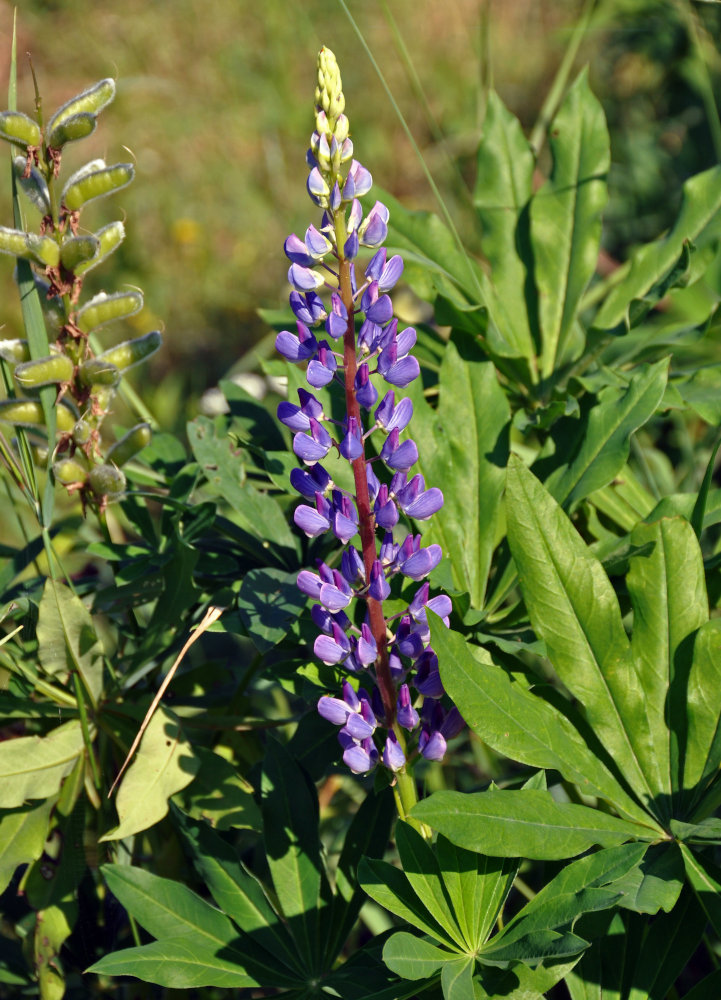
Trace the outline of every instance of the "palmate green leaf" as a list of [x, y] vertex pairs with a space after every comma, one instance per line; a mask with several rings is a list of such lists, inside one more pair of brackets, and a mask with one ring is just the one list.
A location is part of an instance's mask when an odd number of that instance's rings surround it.
[[417, 435], [424, 443], [418, 466], [429, 487], [443, 485], [444, 505], [429, 522], [420, 522], [426, 542], [438, 542], [450, 563], [455, 587], [469, 593], [472, 607], [482, 608], [501, 509], [500, 502], [505, 482], [510, 414], [507, 400], [499, 384], [493, 364], [486, 360], [470, 336], [455, 333], [447, 347], [440, 370], [438, 408], [434, 411], [424, 399], [420, 385], [409, 386], [407, 391], [414, 404], [414, 425]]
[[118, 789], [116, 803], [120, 824], [102, 836], [99, 841], [118, 840], [147, 829], [164, 818], [168, 811], [170, 798], [191, 783], [200, 768], [200, 760], [195, 754], [191, 745], [184, 737], [178, 719], [163, 706], [159, 704], [143, 736], [138, 751]]
[[598, 403], [590, 409], [586, 421], [579, 426], [577, 444], [568, 462], [553, 471], [545, 482], [546, 488], [553, 497], [567, 509], [571, 510], [588, 495], [608, 485], [618, 474], [628, 459], [631, 435], [652, 417], [662, 400], [668, 377], [668, 358], [655, 364], [640, 366], [624, 389], [610, 387], [600, 392]]
[[173, 809], [173, 817], [191, 854], [194, 866], [219, 908], [232, 919], [247, 937], [243, 945], [253, 955], [252, 971], [256, 976], [262, 967], [264, 984], [272, 983], [279, 965], [283, 966], [282, 974], [286, 977], [304, 977], [304, 966], [285, 925], [273, 909], [260, 884], [241, 864], [235, 851], [205, 823], [195, 823], [177, 809]]
[[601, 229], [600, 214], [607, 201], [606, 176], [610, 163], [609, 139], [603, 109], [591, 91], [585, 69], [571, 87], [551, 126], [549, 139], [553, 162], [552, 175], [531, 201], [531, 237], [535, 266], [534, 278], [538, 293], [542, 348], [541, 371], [544, 376], [550, 376], [566, 353], [573, 331], [580, 300], [596, 268]]
[[721, 763], [721, 709], [717, 693], [721, 688], [721, 619], [715, 618], [701, 626], [695, 638], [692, 663], [687, 685], [686, 698], [687, 722], [686, 743], [683, 767], [683, 787], [689, 791], [692, 805], [697, 805], [704, 789], [716, 773]]
[[649, 723], [650, 744], [637, 743], [637, 751], [650, 786], [658, 800], [659, 814], [667, 819], [672, 813], [671, 797], [680, 790], [679, 753], [685, 743], [686, 716], [684, 698], [693, 650], [692, 644], [683, 641], [709, 618], [702, 555], [696, 535], [688, 521], [682, 518], [665, 518], [649, 524], [639, 524], [630, 535], [631, 545], [645, 547], [645, 552], [631, 557], [627, 583], [634, 613], [632, 647], [644, 693], [644, 707]]
[[548, 656], [558, 676], [583, 705], [594, 732], [629, 785], [648, 807], [654, 797], [634, 744], [649, 737], [641, 687], [634, 666], [616, 595], [600, 563], [590, 552], [565, 515], [535, 477], [513, 456], [508, 466], [506, 505], [509, 544], [517, 567], [524, 598], [534, 629], [546, 644]]
[[326, 938], [321, 927], [321, 910], [330, 895], [322, 860], [318, 829], [319, 807], [315, 788], [284, 746], [276, 740], [269, 740], [266, 747], [261, 784], [264, 827], [264, 843], [269, 868], [280, 907], [300, 951], [307, 956], [311, 968], [318, 970]]
[[494, 90], [488, 93], [482, 136], [477, 156], [477, 176], [473, 194], [473, 201], [482, 229], [482, 249], [491, 266], [491, 281], [499, 299], [509, 306], [508, 318], [511, 324], [511, 339], [517, 344], [521, 356], [531, 357], [534, 349], [525, 299], [519, 292], [526, 285], [527, 273], [520, 251], [525, 248], [527, 258], [527, 219], [524, 215], [531, 197], [534, 166], [534, 158], [528, 142], [516, 117], [509, 112]]
[[58, 790], [64, 777], [71, 771], [84, 748], [83, 736], [80, 723], [74, 720], [57, 727], [45, 736], [31, 736], [14, 738], [0, 743], [0, 808], [18, 808], [28, 799], [43, 799], [55, 794]]
[[471, 951], [475, 950], [488, 938], [512, 886], [519, 864], [516, 859], [499, 859], [465, 850], [439, 834], [435, 847], [444, 885], [451, 901], [458, 924]]
[[716, 166], [689, 179], [684, 185], [681, 211], [670, 233], [662, 239], [645, 245], [633, 255], [630, 269], [626, 277], [611, 290], [594, 319], [594, 327], [609, 331], [625, 321], [629, 325], [630, 319], [629, 311], [633, 301], [641, 299], [673, 269], [682, 255], [685, 241], [694, 241], [702, 235], [705, 228], [721, 208], [721, 167]]
[[75, 668], [82, 678], [85, 688], [95, 704], [103, 688], [103, 649], [90, 614], [78, 596], [60, 581], [50, 578], [46, 580], [38, 611], [37, 637], [39, 658], [45, 672], [52, 676], [60, 675], [64, 677]]
[[556, 802], [548, 792], [537, 790], [505, 790], [469, 794], [451, 791], [436, 792], [413, 808], [412, 815], [466, 849], [498, 857], [521, 857], [550, 860], [572, 857], [596, 845], [613, 846], [632, 840], [655, 840], [659, 832], [581, 805]]
[[117, 975], [132, 974], [151, 982], [182, 988], [186, 985], [258, 985], [244, 970], [244, 956], [237, 946], [238, 933], [227, 917], [182, 884], [156, 876], [144, 870], [123, 865], [104, 865], [101, 870], [109, 889], [140, 925], [158, 940], [152, 944], [107, 956], [91, 967], [90, 971]]
[[238, 608], [241, 618], [251, 640], [260, 653], [266, 653], [281, 641], [306, 606], [307, 598], [298, 588], [296, 581], [297, 573], [290, 573], [270, 567], [249, 570], [243, 579], [238, 596]]
[[505, 670], [493, 663], [491, 657], [479, 647], [470, 647], [461, 635], [448, 629], [431, 613], [431, 645], [438, 656], [443, 684], [455, 704], [462, 705], [464, 718], [472, 730], [495, 750], [512, 759], [531, 766], [559, 771], [566, 779], [576, 783], [584, 794], [598, 796], [611, 802], [627, 817], [642, 822], [648, 821], [646, 813], [628, 794], [608, 768], [593, 752], [569, 720], [556, 708], [515, 681]]

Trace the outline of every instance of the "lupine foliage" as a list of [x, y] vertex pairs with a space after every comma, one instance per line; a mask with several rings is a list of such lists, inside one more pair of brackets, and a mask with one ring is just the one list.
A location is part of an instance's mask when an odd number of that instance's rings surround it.
[[[142, 410], [119, 373], [157, 345], [155, 336], [103, 348], [93, 331], [130, 313], [140, 293], [122, 290], [81, 301], [82, 272], [106, 253], [109, 228], [88, 236], [77, 215], [85, 203], [130, 181], [130, 167], [93, 163], [57, 184], [63, 146], [90, 133], [115, 84], [101, 80], [44, 122], [12, 109], [0, 117], [0, 134], [23, 153], [11, 174], [40, 211], [39, 231], [25, 225], [20, 190], [13, 227], [0, 230], [0, 247], [17, 256], [26, 331], [0, 346], [5, 385], [3, 456], [26, 537], [3, 545], [0, 668], [5, 679], [0, 757], [0, 870], [4, 918], [0, 941], [0, 995], [136, 996], [124, 976], [197, 995], [375, 998], [645, 1000], [714, 998], [719, 988], [720, 894], [721, 637], [718, 538], [721, 498], [713, 477], [721, 372], [713, 360], [718, 327], [721, 167], [689, 177], [675, 226], [604, 279], [596, 274], [610, 156], [605, 118], [584, 71], [559, 92], [548, 129], [550, 165], [545, 178], [518, 121], [491, 91], [478, 153], [473, 212], [484, 260], [471, 256], [437, 215], [408, 211], [388, 194], [369, 199], [371, 176], [358, 160], [363, 136], [351, 136], [336, 57], [320, 51], [306, 186], [317, 215], [303, 236], [285, 240], [292, 291], [265, 374], [284, 398], [268, 404], [225, 382], [228, 414], [189, 423], [188, 444], [136, 427], [109, 448], [103, 436], [114, 389]], [[388, 292], [402, 281], [432, 308], [433, 322], [399, 323]], [[155, 692], [180, 658], [182, 667], [151, 716], [114, 799], [107, 796]], [[72, 529], [86, 550], [76, 573], [65, 572], [62, 539]], [[683, 474], [672, 468], [678, 435], [686, 443]]]

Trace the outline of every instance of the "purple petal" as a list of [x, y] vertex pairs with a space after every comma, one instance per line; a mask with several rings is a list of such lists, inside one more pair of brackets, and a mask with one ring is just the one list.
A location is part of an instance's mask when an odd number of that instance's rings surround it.
[[444, 501], [443, 495], [440, 489], [433, 487], [419, 495], [418, 497], [405, 507], [401, 504], [404, 513], [418, 520], [426, 520], [442, 508]]
[[345, 702], [340, 699], [325, 695], [319, 699], [317, 706], [317, 710], [322, 717], [335, 725], [344, 726], [349, 715], [349, 709]]
[[397, 701], [397, 718], [400, 725], [411, 732], [419, 723], [419, 717], [417, 712], [411, 705], [409, 689], [407, 684], [403, 684], [400, 689]]
[[395, 407], [385, 428], [389, 432], [397, 428], [400, 432], [407, 426], [411, 419], [413, 414], [413, 406], [412, 401], [407, 397], [403, 397]]
[[387, 457], [384, 460], [386, 465], [393, 470], [399, 470], [406, 471], [412, 467], [418, 460], [418, 451], [415, 442], [411, 439], [407, 439]]
[[306, 505], [299, 505], [294, 512], [294, 523], [309, 537], [315, 537], [328, 530], [330, 526], [330, 522], [313, 508]]
[[360, 714], [354, 713], [349, 713], [345, 727], [346, 730], [354, 739], [361, 740], [372, 737], [375, 727], [369, 724]]
[[303, 570], [298, 573], [297, 582], [298, 588], [305, 594], [316, 600], [319, 598], [322, 585], [319, 576], [307, 570]]
[[317, 260], [321, 259], [332, 250], [332, 244], [327, 238], [312, 225], [310, 225], [305, 234], [305, 246], [311, 257]]
[[379, 601], [385, 600], [388, 596], [390, 592], [390, 586], [385, 578], [383, 566], [380, 560], [375, 560], [371, 572], [371, 578], [368, 592], [369, 596]]
[[382, 757], [384, 765], [391, 770], [395, 772], [401, 770], [405, 764], [405, 756], [400, 746], [394, 733], [390, 732], [387, 737]]
[[400, 255], [394, 255], [388, 262], [383, 269], [382, 273], [378, 279], [379, 285], [379, 289], [384, 292], [388, 291], [393, 288], [402, 275], [404, 268], [404, 264]]
[[318, 595], [310, 595], [317, 596], [321, 604], [329, 610], [333, 612], [341, 610], [349, 605], [352, 598], [352, 594], [344, 592], [338, 588], [330, 584], [324, 584], [320, 587]]
[[302, 432], [307, 431], [310, 426], [309, 417], [304, 414], [300, 407], [287, 401], [283, 401], [278, 405], [277, 414], [278, 419], [292, 430]]
[[313, 258], [309, 255], [305, 244], [295, 234], [291, 234], [285, 241], [284, 246], [284, 251], [289, 260], [293, 263], [298, 264], [304, 267], [308, 267], [313, 265]]
[[426, 731], [422, 731], [418, 746], [423, 757], [428, 760], [441, 761], [446, 753], [446, 740], [439, 731], [435, 731], [429, 735]]
[[330, 637], [326, 635], [322, 635], [317, 637], [314, 644], [314, 652], [317, 658], [329, 665], [341, 662], [347, 655], [347, 650], [344, 649]]
[[429, 574], [438, 564], [442, 556], [442, 551], [440, 545], [431, 545], [426, 548], [420, 550], [409, 557], [399, 566], [402, 573], [412, 579], [419, 581]]
[[301, 343], [298, 337], [288, 331], [282, 331], [276, 336], [275, 346], [277, 351], [288, 360], [292, 362], [304, 361], [311, 357], [317, 352], [318, 345], [314, 337]]
[[382, 375], [385, 381], [390, 384], [402, 388], [406, 386], [416, 379], [420, 373], [420, 367], [416, 358], [412, 356], [407, 356], [392, 364]]
[[366, 773], [373, 769], [376, 763], [367, 750], [357, 744], [351, 746], [343, 752], [343, 757], [344, 763], [353, 773], [360, 774]]
[[288, 273], [288, 280], [295, 290], [302, 292], [307, 291], [313, 291], [321, 287], [325, 284], [325, 279], [317, 272], [308, 267], [301, 266], [300, 264], [291, 264]]
[[364, 623], [361, 630], [361, 636], [358, 641], [357, 648], [357, 655], [360, 662], [366, 667], [374, 663], [377, 658], [377, 645], [368, 625]]

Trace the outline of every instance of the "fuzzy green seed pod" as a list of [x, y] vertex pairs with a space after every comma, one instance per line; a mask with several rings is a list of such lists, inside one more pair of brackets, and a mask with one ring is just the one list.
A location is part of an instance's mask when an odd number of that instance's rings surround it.
[[0, 340], [0, 358], [11, 364], [19, 364], [28, 361], [30, 358], [29, 346], [27, 340], [15, 339]]
[[97, 123], [97, 116], [89, 112], [81, 112], [64, 119], [57, 124], [48, 135], [48, 145], [54, 149], [59, 149], [68, 143], [82, 139], [90, 135], [95, 130]]
[[149, 424], [142, 423], [135, 426], [110, 448], [106, 457], [106, 461], [120, 467], [124, 465], [151, 442], [152, 433]]
[[99, 357], [87, 359], [78, 369], [78, 375], [81, 382], [88, 387], [102, 386], [114, 388], [120, 381], [120, 371], [116, 365]]
[[97, 360], [111, 363], [121, 370], [125, 370], [145, 360], [158, 350], [161, 345], [162, 339], [161, 334], [157, 331], [152, 331], [145, 335], [122, 343], [104, 352]]
[[10, 142], [23, 148], [30, 146], [37, 147], [41, 144], [42, 134], [39, 125], [27, 115], [17, 111], [5, 111], [0, 114], [0, 138]]
[[60, 107], [49, 120], [46, 133], [50, 136], [62, 125], [72, 118], [85, 113], [96, 115], [113, 100], [115, 93], [115, 82], [110, 78], [106, 78], [93, 85], [71, 99]]
[[134, 174], [133, 164], [121, 163], [112, 166], [95, 169], [86, 173], [77, 180], [77, 174], [70, 178], [62, 193], [62, 202], [69, 211], [77, 211], [90, 201], [107, 195], [123, 188], [133, 180]]
[[79, 328], [85, 332], [97, 329], [111, 322], [129, 317], [142, 309], [144, 301], [142, 294], [138, 291], [131, 291], [108, 295], [102, 292], [92, 298], [77, 312], [76, 321]]
[[81, 453], [77, 453], [73, 458], [65, 458], [58, 461], [53, 465], [53, 473], [57, 481], [66, 486], [79, 483], [85, 483], [88, 478], [88, 465]]
[[71, 237], [64, 240], [60, 247], [60, 260], [63, 268], [69, 272], [74, 273], [78, 265], [92, 260], [100, 250], [100, 242], [95, 236], [91, 235]]
[[92, 433], [92, 426], [82, 418], [75, 422], [72, 431], [73, 442], [79, 446], [83, 446], [90, 440]]
[[100, 248], [96, 257], [90, 261], [80, 264], [76, 267], [75, 274], [79, 275], [85, 273], [99, 264], [119, 247], [125, 236], [125, 229], [123, 223], [115, 220], [99, 230], [94, 234], [100, 244]]
[[50, 198], [46, 180], [35, 166], [31, 167], [29, 176], [25, 176], [27, 165], [26, 159], [20, 155], [13, 159], [13, 170], [18, 184], [25, 195], [38, 210], [44, 215], [50, 214]]
[[[0, 402], [0, 420], [28, 428], [37, 428], [45, 425], [45, 421], [43, 408], [39, 400], [19, 399], [11, 399]], [[62, 403], [56, 409], [56, 422], [57, 430], [61, 432], [67, 432], [71, 430], [76, 419], [71, 409]]]
[[58, 244], [50, 237], [25, 232], [4, 227], [0, 227], [0, 251], [25, 259], [31, 260], [43, 266], [55, 267], [59, 264], [60, 252]]
[[89, 473], [89, 483], [97, 499], [104, 498], [111, 500], [119, 499], [125, 491], [126, 485], [125, 477], [121, 470], [109, 464], [103, 464], [95, 467]]
[[52, 384], [70, 381], [73, 375], [74, 366], [70, 358], [62, 354], [55, 354], [44, 358], [28, 361], [17, 365], [13, 373], [15, 381], [20, 389], [31, 390]]

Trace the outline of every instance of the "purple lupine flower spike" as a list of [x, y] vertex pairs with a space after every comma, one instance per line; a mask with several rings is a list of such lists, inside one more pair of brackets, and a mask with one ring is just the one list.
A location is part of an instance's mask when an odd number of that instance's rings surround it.
[[[439, 545], [422, 546], [411, 521], [426, 521], [443, 506], [442, 491], [411, 470], [420, 457], [415, 441], [404, 434], [414, 414], [410, 398], [397, 399], [396, 392], [417, 378], [421, 368], [412, 353], [418, 335], [413, 327], [400, 328], [389, 293], [404, 274], [400, 255], [389, 257], [383, 245], [388, 231], [389, 211], [380, 201], [364, 216], [360, 198], [371, 190], [371, 174], [354, 156], [338, 67], [332, 52], [324, 48], [319, 55], [314, 129], [307, 156], [309, 196], [321, 213], [301, 238], [294, 232], [283, 246], [289, 262], [290, 302], [298, 332], [282, 331], [276, 338], [277, 349], [289, 362], [306, 364], [306, 380], [313, 389], [343, 390], [344, 415], [331, 422], [313, 391], [298, 389], [298, 404], [286, 400], [278, 406], [278, 418], [293, 434], [293, 451], [304, 465], [291, 472], [291, 484], [304, 501], [295, 508], [294, 522], [309, 538], [334, 537], [343, 547], [342, 554], [298, 574], [298, 588], [314, 602], [310, 615], [319, 632], [313, 647], [317, 659], [346, 671], [341, 697], [325, 694], [318, 703], [318, 714], [338, 727], [343, 760], [354, 774], [367, 774], [380, 763], [394, 775], [404, 771], [413, 758], [441, 760], [447, 742], [463, 723], [456, 709], [447, 710], [436, 656], [430, 646], [429, 607], [447, 623], [452, 603], [443, 593], [432, 597], [428, 582], [422, 583], [405, 611], [388, 618], [382, 609], [397, 575], [423, 582], [442, 559]], [[320, 463], [332, 450], [351, 465], [355, 494], [337, 486]], [[356, 600], [364, 601], [364, 613], [351, 613]], [[362, 257], [363, 247], [372, 248], [372, 256]]]

